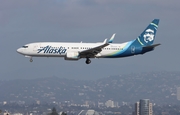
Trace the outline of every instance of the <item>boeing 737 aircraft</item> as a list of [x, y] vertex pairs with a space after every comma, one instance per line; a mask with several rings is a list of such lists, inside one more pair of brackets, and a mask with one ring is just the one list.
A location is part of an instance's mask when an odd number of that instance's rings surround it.
[[112, 43], [114, 38], [115, 34], [113, 34], [110, 40], [106, 39], [101, 43], [84, 43], [82, 42], [78, 43], [58, 42], [43, 42], [33, 43], [27, 44], [18, 49], [17, 48], [17, 52], [25, 56], [25, 57], [29, 57], [31, 62], [33, 61], [32, 57], [64, 57], [65, 60], [78, 60], [82, 58], [86, 58], [86, 64], [90, 64], [91, 62], [90, 58], [116, 58], [132, 56], [140, 54], [143, 54], [150, 51], [153, 51], [156, 46], [161, 45], [159, 44], [153, 44], [158, 27], [159, 19], [154, 19], [142, 33], [135, 39], [131, 41], [123, 43], [118, 44], [116, 43]]

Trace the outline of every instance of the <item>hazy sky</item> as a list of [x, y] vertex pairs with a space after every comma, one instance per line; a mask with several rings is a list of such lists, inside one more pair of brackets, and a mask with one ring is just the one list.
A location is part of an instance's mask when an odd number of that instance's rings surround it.
[[[94, 79], [116, 75], [124, 74], [133, 72], [137, 73], [145, 71], [179, 71], [180, 67], [180, 56], [179, 45], [180, 40], [179, 36], [180, 32], [180, 0], [152, 0], [148, 1], [142, 0], [0, 0], [0, 47], [1, 51], [0, 62], [0, 78], [3, 79], [31, 78], [56, 76], [77, 79]], [[116, 35], [114, 41], [116, 43], [126, 42], [136, 38], [154, 18], [159, 18], [160, 22], [156, 38], [155, 43], [160, 43], [163, 45], [157, 47], [154, 51], [146, 54], [126, 58], [110, 59], [92, 59], [92, 63], [88, 65], [85, 64], [85, 58], [78, 61], [66, 61], [62, 58], [34, 58], [34, 62], [30, 64], [29, 59], [17, 53], [16, 49], [27, 43], [48, 41], [63, 42], [101, 42], [106, 38], [110, 38], [114, 32]]]

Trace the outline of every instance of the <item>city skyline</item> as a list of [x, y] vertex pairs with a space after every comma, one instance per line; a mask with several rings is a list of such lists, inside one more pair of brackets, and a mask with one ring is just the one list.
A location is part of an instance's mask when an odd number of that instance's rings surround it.
[[[77, 115], [81, 110], [95, 110], [98, 112], [106, 114], [106, 115], [121, 114], [125, 115], [134, 111], [134, 103], [142, 99], [149, 99], [152, 104], [148, 106], [153, 106], [153, 115], [160, 114], [175, 115], [179, 114], [180, 102], [177, 97], [178, 97], [178, 90], [180, 78], [180, 73], [172, 72], [151, 72], [153, 73], [130, 74], [125, 75], [121, 76], [113, 76], [104, 78], [97, 80], [71, 80], [63, 78], [54, 77], [42, 78], [31, 79], [5, 80], [0, 80], [1, 87], [0, 88], [1, 95], [0, 96], [0, 110], [8, 110], [8, 112], [12, 113], [16, 112], [24, 114], [25, 112], [30, 114], [33, 109], [33, 114], [44, 115], [51, 111], [52, 107], [56, 107], [58, 112], [63, 111]], [[138, 111], [140, 109], [135, 109]]]
[[53, 102], [60, 102], [67, 101], [71, 103], [82, 104], [89, 103], [93, 105], [93, 103], [99, 103], [99, 106], [104, 105], [105, 102], [107, 105], [112, 107], [136, 102], [141, 98], [145, 98], [150, 99], [153, 104], [160, 105], [168, 104], [170, 103], [179, 104], [177, 97], [178, 96], [177, 87], [179, 87], [180, 75], [180, 71], [179, 73], [173, 72], [151, 72], [153, 73], [130, 74], [119, 76], [114, 76], [98, 79], [100, 80], [76, 80], [63, 78], [53, 77], [30, 79], [3, 80], [0, 80], [1, 87], [0, 90], [2, 93], [0, 96], [0, 102], [6, 101], [8, 104], [10, 101], [14, 102], [16, 101], [22, 103], [31, 103], [35, 102], [36, 103], [40, 101], [40, 103]]

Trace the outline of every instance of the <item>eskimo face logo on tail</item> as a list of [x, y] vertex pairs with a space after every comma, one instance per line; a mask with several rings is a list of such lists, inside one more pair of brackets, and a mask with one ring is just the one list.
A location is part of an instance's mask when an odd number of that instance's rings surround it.
[[66, 50], [65, 47], [60, 46], [59, 48], [55, 48], [51, 46], [47, 46], [39, 49], [38, 48], [38, 52], [36, 53], [41, 53], [42, 52], [46, 54], [49, 54], [47, 53], [52, 54], [59, 54], [66, 53], [67, 48]]
[[154, 40], [154, 30], [150, 29], [147, 29], [144, 34], [144, 36], [143, 34], [144, 40], [146, 43], [151, 42]]

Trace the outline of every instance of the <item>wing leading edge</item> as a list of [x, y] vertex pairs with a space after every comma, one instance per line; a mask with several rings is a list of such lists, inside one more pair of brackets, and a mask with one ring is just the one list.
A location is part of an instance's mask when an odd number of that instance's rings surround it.
[[82, 58], [88, 58], [95, 57], [95, 55], [96, 55], [102, 51], [102, 47], [103, 48], [109, 45], [108, 41], [106, 38], [103, 43], [100, 45], [93, 48], [87, 49], [88, 50], [84, 50], [80, 52], [79, 51], [79, 56]]

